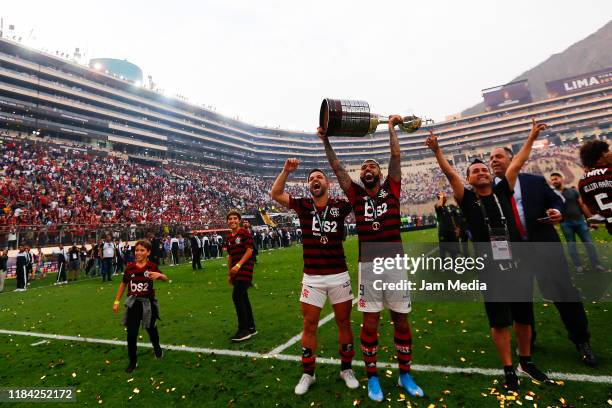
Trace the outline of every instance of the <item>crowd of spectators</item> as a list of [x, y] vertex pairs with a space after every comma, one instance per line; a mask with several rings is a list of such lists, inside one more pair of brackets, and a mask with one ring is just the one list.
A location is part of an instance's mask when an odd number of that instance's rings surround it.
[[[10, 246], [15, 234], [15, 229], [21, 226], [44, 226], [49, 232], [61, 225], [77, 225], [71, 235], [77, 237], [76, 241], [87, 241], [87, 232], [107, 225], [166, 225], [172, 226], [181, 225], [185, 228], [225, 228], [225, 215], [228, 209], [237, 209], [242, 212], [253, 213], [261, 209], [279, 210], [269, 197], [272, 180], [257, 176], [174, 165], [153, 166], [132, 162], [122, 157], [99, 153], [94, 150], [23, 141], [0, 144], [0, 227], [7, 236]], [[425, 166], [404, 169], [401, 200], [405, 214], [411, 214], [410, 205], [431, 203], [439, 191], [451, 192], [438, 166]], [[577, 165], [576, 146], [559, 146], [534, 151], [528, 170], [538, 173], [561, 171], [567, 179], [572, 180]], [[287, 189], [293, 196], [309, 195], [306, 183], [289, 183]], [[344, 196], [339, 189], [332, 187], [331, 196]], [[464, 170], [459, 163], [459, 171]]]

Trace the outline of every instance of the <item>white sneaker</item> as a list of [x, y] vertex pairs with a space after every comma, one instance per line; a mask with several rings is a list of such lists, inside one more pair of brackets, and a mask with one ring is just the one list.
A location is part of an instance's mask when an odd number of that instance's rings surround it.
[[298, 395], [302, 395], [306, 393], [312, 384], [316, 381], [316, 377], [308, 374], [304, 373], [295, 388], [295, 394]]
[[351, 389], [355, 389], [359, 387], [359, 383], [354, 374], [353, 370], [351, 369], [345, 369], [347, 370], [342, 370], [340, 373], [340, 377], [344, 380], [347, 387]]

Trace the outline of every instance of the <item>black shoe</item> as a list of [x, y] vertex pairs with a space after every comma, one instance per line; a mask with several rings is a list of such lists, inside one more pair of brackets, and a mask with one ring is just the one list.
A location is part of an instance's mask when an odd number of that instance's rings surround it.
[[126, 373], [131, 373], [135, 370], [137, 366], [137, 362], [133, 361], [135, 362], [130, 362], [128, 366], [125, 370]]
[[526, 375], [532, 379], [541, 382], [551, 382], [547, 375], [537, 368], [534, 363], [530, 361], [524, 364], [519, 364], [516, 369], [521, 373]]
[[255, 336], [258, 333], [255, 327], [251, 328], [249, 328], [248, 331], [251, 336]]
[[597, 366], [598, 362], [596, 357], [589, 343], [585, 341], [584, 343], [580, 343], [576, 345], [577, 349], [581, 356], [581, 358], [585, 365], [590, 366], [588, 367], [593, 367]]
[[235, 343], [240, 342], [247, 340], [252, 337], [252, 333], [251, 335], [248, 330], [239, 330], [231, 339], [231, 341]]
[[508, 392], [517, 392], [519, 388], [519, 380], [517, 375], [515, 371], [514, 370], [505, 372], [505, 376], [504, 387]]
[[159, 359], [163, 358], [164, 354], [163, 349], [158, 345], [156, 346], [154, 346], [154, 353], [156, 358]]

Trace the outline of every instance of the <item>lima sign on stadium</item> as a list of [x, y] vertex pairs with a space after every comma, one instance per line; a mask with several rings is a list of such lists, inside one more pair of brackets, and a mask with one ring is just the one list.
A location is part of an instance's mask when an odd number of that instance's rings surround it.
[[547, 90], [550, 97], [554, 97], [602, 87], [612, 85], [612, 67], [602, 70], [566, 78], [556, 80], [547, 82], [546, 85]]

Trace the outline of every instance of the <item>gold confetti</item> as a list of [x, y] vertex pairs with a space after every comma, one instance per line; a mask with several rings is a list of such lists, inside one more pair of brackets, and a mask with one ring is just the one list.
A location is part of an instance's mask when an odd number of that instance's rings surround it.
[[445, 390], [444, 390], [441, 392], [445, 395], [447, 395], [451, 394], [451, 391], [447, 389]]
[[134, 379], [135, 378], [131, 378], [127, 380], [128, 383], [133, 381]]
[[481, 393], [481, 396], [486, 397], [487, 397], [487, 394], [485, 393]]
[[525, 395], [525, 397], [524, 398], [529, 401], [533, 401], [534, 397], [533, 399], [533, 396], [529, 395]]
[[607, 401], [608, 405], [612, 406], [612, 399], [608, 399]]
[[101, 399], [97, 401], [99, 402], [97, 403], [102, 404], [103, 402], [103, 400]]
[[105, 360], [105, 364], [108, 365], [112, 364], [111, 363], [111, 361], [107, 360]]
[[433, 321], [429, 320], [426, 322], [431, 325], [432, 323], [433, 325]]
[[46, 377], [46, 375], [43, 375], [40, 379], [40, 380], [44, 380]]
[[353, 406], [357, 406], [361, 404], [361, 400], [354, 400], [353, 402]]
[[425, 349], [430, 350], [431, 348], [431, 346], [425, 345]]
[[567, 405], [567, 404], [566, 400], [562, 397], [560, 397], [559, 400], [560, 401], [562, 405]]
[[565, 385], [564, 381], [555, 381], [556, 384], [560, 386], [564, 386]]
[[74, 378], [78, 375], [74, 372], [72, 374], [73, 379]]
[[460, 360], [461, 362], [465, 362], [467, 360], [463, 357], [461, 357]]
[[140, 393], [140, 390], [138, 388], [134, 388], [133, 391], [133, 393], [138, 394]]

